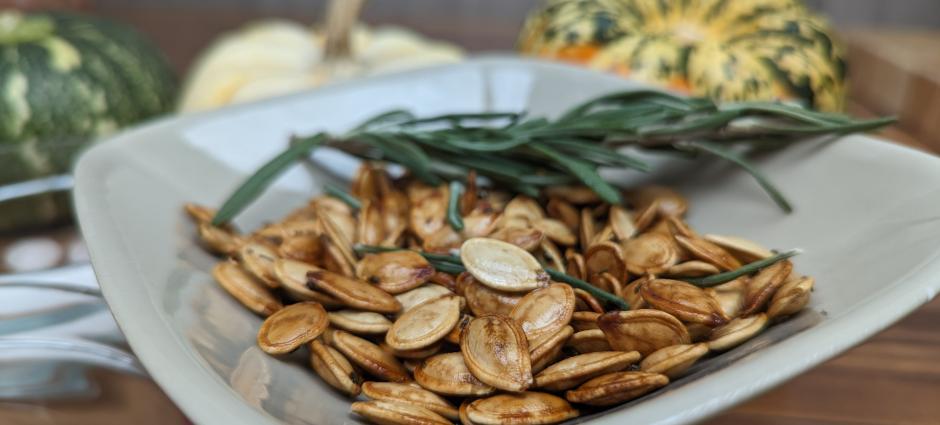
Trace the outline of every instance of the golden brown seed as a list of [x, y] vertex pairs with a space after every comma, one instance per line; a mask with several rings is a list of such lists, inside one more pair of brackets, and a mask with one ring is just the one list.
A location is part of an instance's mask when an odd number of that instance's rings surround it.
[[298, 301], [315, 301], [321, 303], [324, 307], [331, 308], [342, 307], [342, 303], [337, 299], [325, 293], [310, 289], [307, 285], [307, 273], [311, 271], [321, 270], [314, 265], [298, 261], [286, 259], [277, 259], [274, 264], [274, 273], [280, 284], [280, 285], [291, 298]]
[[544, 238], [540, 245], [540, 250], [547, 265], [558, 270], [565, 270], [565, 263], [561, 253], [555, 244]]
[[710, 263], [702, 261], [693, 260], [691, 261], [687, 261], [669, 267], [663, 274], [670, 277], [702, 277], [720, 273], [722, 271], [717, 267]]
[[478, 380], [468, 369], [460, 352], [437, 354], [427, 359], [414, 370], [415, 381], [424, 388], [439, 394], [454, 396], [483, 396], [493, 393], [496, 389]]
[[306, 235], [296, 235], [285, 237], [279, 246], [277, 252], [279, 257], [289, 259], [310, 263], [318, 261], [322, 253], [322, 248], [318, 236]]
[[495, 229], [500, 217], [499, 213], [489, 212], [475, 211], [463, 218], [464, 228], [461, 232], [462, 238], [484, 237], [491, 234]]
[[583, 208], [580, 212], [579, 229], [580, 247], [582, 251], [587, 251], [596, 233], [593, 214], [589, 208]]
[[382, 315], [374, 312], [350, 310], [342, 310], [328, 313], [329, 322], [334, 327], [355, 334], [381, 334], [387, 332], [392, 325], [392, 322]]
[[523, 391], [533, 384], [528, 344], [525, 335], [520, 327], [506, 316], [489, 315], [473, 319], [461, 333], [460, 347], [466, 364], [471, 373], [481, 381], [496, 388], [508, 391]]
[[650, 228], [660, 216], [660, 211], [658, 205], [658, 201], [654, 201], [651, 203], [641, 208], [637, 208], [634, 215], [634, 223], [638, 232], [653, 232], [654, 230]]
[[566, 265], [567, 263], [566, 274], [567, 274], [577, 279], [584, 280], [588, 278], [584, 259], [582, 255], [570, 248], [566, 253]]
[[409, 224], [413, 233], [422, 239], [426, 239], [441, 228], [447, 225], [445, 223], [448, 198], [448, 191], [446, 187], [434, 188], [429, 194], [419, 200], [412, 199], [412, 206], [409, 217]]
[[726, 283], [705, 289], [706, 292], [718, 302], [726, 316], [730, 318], [737, 317], [744, 303], [745, 297], [745, 292], [749, 279], [743, 276]]
[[566, 398], [572, 402], [598, 406], [606, 406], [618, 404], [641, 396], [669, 384], [669, 378], [662, 374], [642, 372], [625, 371], [611, 373], [597, 377], [586, 382], [578, 388], [566, 392]]
[[271, 247], [261, 243], [253, 242], [249, 242], [240, 247], [237, 254], [237, 258], [244, 269], [256, 277], [262, 282], [271, 288], [275, 288], [279, 287], [279, 283], [275, 276], [273, 268], [275, 262], [278, 258], [276, 251]]
[[379, 204], [369, 199], [363, 199], [359, 213], [357, 237], [356, 242], [361, 244], [370, 245], [377, 245], [382, 243], [385, 238], [385, 220]]
[[529, 220], [525, 217], [521, 216], [508, 216], [502, 215], [497, 223], [496, 229], [500, 229], [517, 228], [526, 229], [531, 227]]
[[452, 251], [458, 249], [464, 240], [462, 236], [449, 226], [443, 226], [423, 240], [422, 245], [422, 249], [427, 252], [441, 254], [448, 254]]
[[587, 186], [579, 185], [553, 185], [545, 188], [546, 196], [558, 198], [570, 203], [578, 205], [585, 204], [590, 204], [600, 202], [600, 199], [596, 193]]
[[546, 210], [549, 216], [563, 222], [571, 231], [576, 232], [578, 231], [580, 219], [578, 210], [568, 202], [558, 198], [551, 198], [546, 205]]
[[707, 234], [702, 237], [708, 241], [724, 249], [732, 254], [740, 261], [744, 263], [749, 263], [773, 256], [773, 252], [754, 242], [738, 237], [721, 235]]
[[524, 218], [530, 222], [544, 217], [544, 212], [538, 202], [531, 198], [523, 195], [517, 195], [506, 205], [503, 211], [504, 217], [520, 217]]
[[587, 353], [603, 351], [611, 351], [612, 348], [604, 332], [599, 329], [591, 329], [574, 333], [567, 342], [567, 345], [570, 346], [580, 353]]
[[464, 415], [472, 424], [481, 425], [498, 425], [509, 424], [532, 425], [542, 425], [553, 424], [577, 417], [579, 412], [563, 399], [550, 394], [534, 392], [524, 392], [513, 394], [501, 394], [469, 402], [464, 409]]
[[603, 314], [598, 320], [598, 326], [603, 332], [612, 348], [619, 351], [638, 351], [644, 356], [666, 346], [690, 343], [690, 338], [685, 327], [678, 319], [667, 313], [657, 310], [645, 309], [626, 311], [614, 311]]
[[554, 391], [566, 390], [577, 386], [592, 378], [608, 373], [624, 370], [632, 364], [637, 362], [641, 357], [638, 352], [601, 351], [583, 354], [567, 358], [546, 368], [535, 377], [535, 387]]
[[604, 313], [604, 308], [596, 298], [585, 290], [576, 287], [574, 290], [576, 297], [576, 311], [591, 311], [599, 313]]
[[677, 263], [679, 258], [677, 246], [671, 237], [656, 233], [644, 233], [623, 243], [623, 255], [627, 271], [635, 275], [656, 274], [664, 272]]
[[626, 278], [626, 269], [624, 261], [624, 254], [620, 245], [610, 241], [605, 241], [591, 246], [587, 251], [585, 255], [585, 262], [586, 272], [588, 276], [600, 274], [605, 272], [610, 273], [617, 281], [624, 281]]
[[311, 355], [310, 359], [312, 368], [323, 380], [333, 387], [348, 395], [355, 397], [360, 393], [362, 378], [345, 357], [340, 352], [333, 348], [326, 345], [318, 339], [310, 342]]
[[670, 188], [662, 186], [648, 185], [628, 192], [627, 196], [631, 203], [639, 209], [641, 209], [655, 202], [657, 204], [659, 212], [664, 215], [683, 216], [686, 212], [688, 208], [688, 202], [684, 197], [674, 190]]
[[589, 279], [589, 283], [607, 292], [615, 295], [619, 297], [622, 297], [623, 286], [620, 280], [616, 278], [608, 272], [602, 272], [604, 273], [594, 275]]
[[640, 294], [647, 303], [654, 308], [664, 311], [683, 321], [698, 323], [713, 327], [726, 323], [729, 319], [725, 315], [717, 301], [700, 288], [691, 284], [682, 281], [663, 279], [655, 279], [645, 284], [640, 287]]
[[527, 251], [531, 252], [536, 250], [544, 239], [542, 231], [532, 227], [505, 227], [490, 234], [490, 238], [510, 243]]
[[360, 401], [351, 404], [351, 411], [368, 419], [369, 421], [378, 425], [448, 425], [452, 423], [440, 415], [420, 406], [414, 404], [398, 402], [378, 400]]
[[325, 340], [347, 357], [351, 361], [373, 376], [393, 382], [407, 382], [411, 380], [410, 376], [405, 368], [395, 357], [383, 350], [377, 345], [369, 341], [346, 332], [337, 330], [325, 333]]
[[244, 244], [245, 240], [231, 231], [226, 229], [214, 226], [207, 222], [198, 224], [197, 230], [201, 243], [212, 252], [220, 254], [231, 255], [235, 254], [240, 246]]
[[590, 311], [575, 311], [572, 316], [571, 325], [575, 330], [580, 331], [594, 329], [598, 329], [597, 320], [600, 317], [601, 313]]
[[460, 319], [460, 298], [455, 295], [445, 295], [440, 297], [427, 301], [412, 308], [402, 314], [387, 332], [385, 340], [388, 345], [396, 350], [416, 350], [430, 346], [444, 338], [454, 327]]
[[459, 417], [458, 410], [446, 400], [436, 394], [411, 384], [407, 384], [387, 382], [370, 382], [362, 383], [362, 393], [370, 399], [409, 404], [425, 408], [449, 419], [457, 421]]
[[767, 314], [770, 319], [791, 315], [796, 313], [803, 309], [809, 302], [810, 294], [814, 285], [814, 279], [808, 276], [804, 276], [791, 279], [784, 283], [776, 292], [770, 302], [768, 307]]
[[741, 263], [736, 258], [719, 246], [705, 240], [696, 238], [691, 238], [676, 234], [675, 239], [681, 247], [688, 251], [693, 256], [701, 260], [712, 264], [724, 271], [730, 271], [741, 267]]
[[457, 283], [455, 277], [447, 273], [439, 271], [435, 271], [429, 279], [429, 282], [441, 286], [450, 290], [456, 293]]
[[354, 276], [354, 269], [352, 264], [345, 258], [343, 253], [339, 246], [335, 244], [325, 235], [321, 235], [319, 243], [323, 252], [319, 264], [326, 270], [346, 276], [350, 277]]
[[541, 231], [546, 237], [559, 244], [566, 246], [570, 246], [577, 243], [577, 236], [565, 223], [559, 220], [548, 218], [543, 218], [532, 221], [533, 227]]
[[307, 277], [309, 286], [316, 290], [324, 292], [338, 299], [346, 305], [355, 309], [385, 313], [396, 313], [402, 309], [401, 304], [392, 296], [378, 288], [361, 281], [343, 276], [339, 274], [323, 270], [308, 271]]
[[378, 286], [382, 290], [394, 295], [413, 289], [426, 283], [434, 272], [434, 268], [424, 257], [414, 251], [404, 250], [365, 255], [356, 266], [357, 277], [361, 280]]
[[663, 374], [673, 380], [679, 377], [699, 359], [709, 352], [708, 344], [702, 343], [692, 345], [688, 344], [676, 345], [662, 348], [644, 358], [640, 365], [640, 369], [645, 372]]
[[352, 180], [350, 187], [350, 194], [355, 197], [361, 200], [368, 200], [377, 199], [379, 195], [379, 189], [376, 180], [376, 175], [379, 170], [372, 164], [364, 161], [357, 170]]
[[623, 241], [631, 238], [636, 234], [637, 230], [631, 213], [622, 207], [614, 205], [610, 208], [609, 215], [609, 225], [619, 240]]
[[282, 308], [282, 304], [271, 294], [266, 286], [236, 263], [224, 261], [216, 264], [211, 272], [213, 276], [223, 289], [251, 311], [264, 316], [269, 316]]
[[396, 300], [402, 305], [402, 309], [399, 314], [403, 313], [424, 302], [441, 296], [452, 294], [454, 293], [443, 286], [426, 284], [426, 285], [419, 287], [395, 296]]
[[549, 277], [535, 258], [528, 252], [514, 245], [498, 240], [486, 238], [474, 238], [466, 241], [461, 247], [460, 257], [465, 268], [477, 280], [493, 289], [509, 292], [526, 292], [547, 285]]
[[553, 283], [547, 287], [538, 289], [528, 293], [515, 305], [509, 315], [521, 328], [529, 341], [534, 341], [548, 335], [554, 334], [563, 327], [568, 325], [571, 320], [575, 304], [575, 295], [570, 285], [559, 283]]
[[768, 321], [767, 314], [761, 313], [752, 316], [736, 318], [724, 326], [714, 329], [708, 343], [709, 349], [715, 351], [724, 351], [739, 345], [760, 333], [765, 327]]
[[792, 270], [792, 263], [788, 260], [784, 260], [767, 267], [758, 272], [754, 277], [749, 280], [745, 289], [745, 297], [743, 306], [739, 314], [742, 316], [748, 316], [764, 309], [767, 304], [777, 291], [785, 282]]
[[193, 203], [186, 203], [184, 206], [184, 210], [194, 222], [198, 224], [211, 222], [217, 212], [214, 209]]
[[465, 298], [469, 308], [474, 315], [479, 316], [490, 314], [499, 314], [508, 316], [514, 307], [525, 294], [498, 291], [480, 283], [468, 273], [462, 273], [458, 277], [458, 288]]
[[283, 354], [291, 352], [303, 345], [319, 337], [329, 324], [327, 313], [321, 304], [314, 302], [301, 302], [284, 307], [265, 319], [261, 326], [257, 336], [257, 343], [262, 350], [270, 354]]
[[394, 356], [404, 360], [420, 360], [425, 359], [438, 353], [443, 345], [440, 341], [427, 347], [411, 350], [396, 350], [383, 342], [379, 346]]
[[616, 236], [611, 226], [607, 225], [595, 234], [590, 243], [590, 246], [604, 242], [612, 241]]
[[[323, 233], [329, 242], [329, 245], [337, 249], [350, 268], [354, 268], [356, 264], [356, 257], [352, 250], [352, 241], [356, 240], [355, 235], [355, 221], [351, 216], [345, 217], [340, 215], [327, 213], [323, 211], [317, 210], [317, 223], [322, 227]], [[349, 220], [349, 224], [340, 224], [345, 222]], [[343, 228], [348, 225], [352, 228]]]
[[530, 343], [530, 350], [529, 355], [533, 373], [537, 373], [555, 361], [560, 355], [563, 348], [569, 339], [574, 333], [574, 329], [570, 326], [565, 326], [554, 334], [546, 336]]

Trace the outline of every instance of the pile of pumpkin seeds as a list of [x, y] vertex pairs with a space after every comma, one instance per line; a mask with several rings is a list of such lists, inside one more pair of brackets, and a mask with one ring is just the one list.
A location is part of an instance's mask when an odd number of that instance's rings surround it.
[[229, 226], [212, 226], [213, 209], [190, 204], [186, 206], [205, 248], [226, 258], [212, 272], [221, 287], [247, 308], [265, 318], [256, 338], [261, 349], [275, 356], [306, 349], [313, 371], [332, 387], [353, 399], [363, 396], [369, 400], [352, 402], [351, 411], [377, 424], [424, 424], [461, 422], [465, 424], [554, 424], [664, 388], [701, 359], [738, 345], [807, 306], [814, 280], [795, 273], [789, 260], [755, 243], [738, 237], [699, 234], [683, 220], [689, 207], [687, 200], [671, 189], [649, 185], [624, 192], [628, 207], [604, 203], [589, 187], [563, 186], [546, 189], [542, 200], [477, 186], [472, 174], [460, 193], [451, 193], [455, 186], [431, 187], [407, 176], [393, 180], [382, 166], [367, 163], [358, 170], [349, 192], [319, 196], [281, 220], [244, 235]]

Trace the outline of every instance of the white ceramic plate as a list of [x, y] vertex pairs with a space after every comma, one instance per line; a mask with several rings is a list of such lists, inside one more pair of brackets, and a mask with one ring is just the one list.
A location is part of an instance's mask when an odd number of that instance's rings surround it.
[[[303, 355], [281, 360], [266, 356], [254, 346], [255, 334], [260, 322], [215, 285], [208, 273], [215, 260], [194, 244], [194, 229], [180, 210], [185, 201], [217, 206], [254, 169], [285, 146], [288, 136], [321, 130], [340, 131], [377, 112], [404, 106], [420, 115], [462, 111], [527, 110], [534, 114], [552, 114], [595, 95], [631, 86], [630, 82], [566, 66], [511, 59], [492, 58], [333, 86], [309, 93], [192, 116], [172, 118], [131, 130], [93, 148], [77, 164], [75, 200], [79, 217], [101, 287], [127, 339], [153, 377], [195, 422], [209, 424], [259, 424], [278, 423], [341, 424], [359, 420], [347, 413], [349, 401], [331, 391], [310, 372]], [[695, 421], [747, 399], [851, 347], [932, 298], [940, 285], [940, 159], [864, 136], [852, 136], [834, 143], [807, 143], [758, 159], [758, 163], [795, 204], [796, 211], [788, 216], [776, 208], [748, 176], [721, 162], [664, 160], [659, 172], [646, 176], [623, 172], [612, 177], [627, 185], [648, 179], [676, 186], [691, 199], [690, 221], [700, 231], [744, 236], [775, 248], [802, 247], [806, 252], [795, 260], [797, 269], [818, 279], [810, 311], [733, 351], [712, 359], [672, 386], [632, 404], [588, 419], [598, 423], [678, 424]], [[297, 166], [235, 222], [243, 229], [253, 228], [302, 204], [316, 189], [322, 174]], [[350, 174], [354, 163], [338, 154], [324, 151], [315, 156], [335, 172]]]

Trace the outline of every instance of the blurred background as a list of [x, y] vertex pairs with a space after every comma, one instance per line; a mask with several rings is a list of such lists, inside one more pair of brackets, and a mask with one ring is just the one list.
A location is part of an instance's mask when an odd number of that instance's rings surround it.
[[[76, 54], [92, 56], [106, 51], [107, 42], [127, 42], [147, 60], [147, 84], [139, 92], [159, 94], [158, 99], [124, 99], [140, 113], [105, 122], [93, 129], [45, 129], [57, 116], [26, 126], [36, 134], [16, 133], [7, 124], [18, 120], [16, 104], [0, 101], [0, 144], [22, 143], [30, 149], [0, 150], [6, 170], [0, 176], [0, 237], [0, 272], [26, 273], [88, 262], [78, 231], [70, 223], [68, 165], [77, 147], [126, 125], [166, 114], [202, 110], [315, 87], [335, 77], [320, 73], [316, 65], [323, 55], [327, 0], [0, 0], [0, 9], [30, 13], [49, 9], [79, 12], [125, 25], [127, 31], [94, 21], [106, 36]], [[75, 380], [63, 379], [63, 368], [36, 361], [35, 353], [7, 348], [9, 336], [38, 335], [59, 338], [76, 334], [108, 348], [127, 349], [100, 299], [84, 294], [47, 298], [44, 292], [4, 288], [5, 282], [67, 279], [93, 289], [94, 275], [57, 272], [50, 276], [11, 274], [0, 276], [0, 424], [187, 423], [185, 418], [133, 364], [123, 371], [95, 366], [72, 392], [82, 396], [51, 402], [35, 395]], [[715, 418], [712, 424], [936, 424], [940, 415], [940, 371], [935, 360], [940, 357], [940, 303], [936, 300], [876, 338], [753, 401]], [[834, 35], [845, 44], [844, 60], [848, 65], [846, 111], [860, 116], [895, 115], [900, 121], [882, 134], [891, 141], [928, 152], [940, 152], [940, 6], [939, 0], [806, 0], [806, 5], [832, 22]], [[366, 75], [453, 61], [481, 52], [515, 52], [525, 18], [540, 6], [541, 0], [376, 0], [365, 2], [353, 31], [349, 42]], [[0, 49], [17, 42], [30, 42], [39, 25], [11, 38], [7, 32], [19, 18], [7, 14], [0, 16]], [[44, 314], [56, 305], [94, 312], [63, 328]], [[10, 193], [30, 193], [35, 187], [50, 188], [59, 193], [25, 200], [4, 201]], [[266, 79], [265, 69], [294, 69], [296, 73], [284, 78]], [[83, 110], [87, 100], [71, 104], [51, 96], [43, 101]], [[63, 136], [71, 130], [82, 134], [76, 145]], [[103, 322], [108, 323], [91, 336], [84, 327]], [[8, 185], [39, 181], [46, 186], [18, 186], [11, 192]], [[32, 310], [23, 306], [40, 296], [46, 300]], [[56, 134], [41, 140], [36, 150], [29, 146], [42, 134]], [[0, 77], [6, 77], [5, 62], [0, 57]], [[127, 69], [114, 68], [103, 72], [118, 75]], [[52, 321], [51, 331], [36, 324]], [[34, 386], [24, 392], [24, 378]], [[382, 31], [389, 24], [400, 29]], [[2, 93], [16, 93], [10, 85]]]

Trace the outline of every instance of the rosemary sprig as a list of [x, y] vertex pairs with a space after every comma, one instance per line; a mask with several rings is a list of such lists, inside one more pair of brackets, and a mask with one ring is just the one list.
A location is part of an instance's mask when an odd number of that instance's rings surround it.
[[457, 180], [450, 181], [449, 192], [449, 197], [446, 218], [451, 227], [456, 231], [460, 231], [464, 229], [464, 225], [460, 211], [459, 205], [461, 196], [464, 191], [463, 185]]
[[682, 278], [682, 280], [701, 287], [709, 287], [728, 282], [742, 276], [748, 275], [778, 262], [797, 255], [803, 251], [797, 249], [793, 249], [785, 252], [779, 253], [773, 256], [747, 264], [735, 270], [700, 278]]
[[349, 205], [352, 209], [357, 210], [361, 209], [361, 202], [355, 197], [341, 188], [333, 184], [329, 183], [325, 183], [323, 186], [325, 193], [338, 199]]
[[620, 191], [601, 177], [600, 167], [625, 167], [648, 172], [649, 165], [616, 150], [626, 145], [669, 152], [704, 152], [734, 162], [750, 173], [784, 211], [790, 212], [790, 205], [778, 190], [742, 155], [727, 148], [736, 143], [775, 145], [789, 143], [810, 136], [870, 131], [891, 123], [893, 119], [858, 120], [842, 115], [809, 110], [799, 106], [768, 102], [742, 102], [719, 104], [705, 98], [688, 98], [652, 90], [635, 90], [601, 96], [572, 108], [555, 120], [539, 117], [527, 118], [520, 112], [455, 113], [419, 118], [404, 110], [394, 110], [372, 117], [345, 135], [337, 137], [322, 134], [295, 140], [287, 150], [273, 159], [245, 181], [220, 209], [213, 222], [218, 225], [227, 222], [250, 203], [285, 169], [318, 146], [325, 145], [358, 157], [400, 164], [425, 183], [437, 185], [473, 170], [501, 187], [531, 196], [538, 196], [543, 187], [580, 182], [592, 189], [604, 200], [613, 203], [621, 203]]
[[[575, 288], [582, 289], [589, 293], [597, 299], [605, 301], [613, 305], [622, 310], [630, 310], [629, 304], [624, 299], [600, 289], [593, 285], [554, 269], [546, 267], [544, 269], [552, 279], [565, 283]], [[438, 254], [429, 253], [421, 251], [415, 251], [424, 257], [438, 270], [453, 274], [464, 272], [465, 269], [460, 258], [452, 255]], [[405, 250], [407, 248], [398, 248], [356, 244], [353, 249], [359, 254], [386, 252]]]

